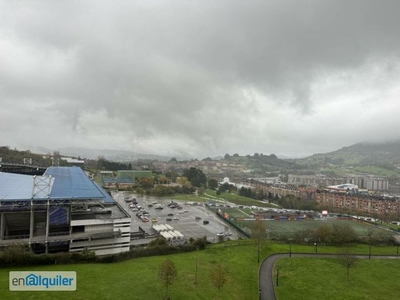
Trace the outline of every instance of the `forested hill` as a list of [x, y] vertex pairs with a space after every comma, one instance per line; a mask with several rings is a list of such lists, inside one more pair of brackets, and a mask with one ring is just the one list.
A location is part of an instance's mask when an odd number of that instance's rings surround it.
[[269, 155], [256, 153], [253, 155], [239, 156], [238, 154], [230, 155], [226, 154], [223, 160], [229, 163], [234, 163], [238, 164], [243, 165], [246, 169], [251, 170], [251, 176], [278, 176], [278, 174], [286, 173], [290, 173], [296, 170], [296, 171], [304, 167], [299, 165], [293, 160], [287, 160], [278, 158], [274, 153]]
[[400, 164], [400, 140], [395, 142], [379, 143], [360, 143], [345, 147], [335, 151], [323, 154], [315, 154], [304, 159], [305, 160], [317, 162], [317, 161], [339, 165], [356, 165], [365, 166], [369, 165], [380, 166], [394, 166]]
[[30, 150], [24, 151], [20, 151], [15, 149], [13, 150], [6, 146], [0, 146], [0, 153], [1, 161], [5, 163], [24, 164], [24, 159], [32, 159], [32, 165], [36, 166], [45, 167], [51, 166], [52, 162], [50, 158], [41, 154], [35, 154], [29, 151]]

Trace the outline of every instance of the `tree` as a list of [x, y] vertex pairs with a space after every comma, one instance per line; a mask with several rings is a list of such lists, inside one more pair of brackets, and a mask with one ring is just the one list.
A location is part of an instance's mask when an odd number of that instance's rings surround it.
[[232, 185], [227, 182], [226, 182], [220, 186], [219, 189], [220, 193], [228, 192], [228, 193], [232, 191], [237, 190], [237, 188], [233, 185]]
[[166, 177], [170, 179], [171, 181], [175, 183], [178, 176], [178, 173], [174, 170], [170, 170], [172, 171], [168, 171], [166, 174]]
[[326, 224], [322, 224], [316, 231], [316, 235], [318, 242], [323, 243], [329, 243], [331, 239], [332, 232], [332, 228], [328, 225]]
[[350, 268], [355, 266], [357, 263], [358, 259], [356, 255], [350, 247], [346, 246], [345, 246], [338, 251], [337, 257], [341, 265], [342, 264], [345, 268], [346, 266], [347, 274], [347, 281], [349, 278], [349, 272]]
[[143, 177], [139, 178], [138, 182], [144, 189], [148, 189], [153, 188], [154, 184], [153, 183], [153, 179], [149, 177]]
[[230, 159], [230, 155], [229, 154], [225, 154], [224, 157], [225, 160], [229, 160]]
[[344, 244], [353, 242], [357, 240], [357, 236], [355, 231], [353, 227], [352, 227], [348, 224], [333, 224], [332, 227], [332, 231], [331, 238], [333, 243], [338, 244]]
[[163, 175], [159, 177], [159, 183], [162, 184], [168, 184], [170, 180], [165, 176]]
[[215, 179], [209, 179], [208, 182], [208, 188], [214, 190], [218, 188], [218, 181]]
[[176, 183], [186, 187], [190, 187], [191, 184], [187, 177], [183, 177], [185, 176], [181, 177], [177, 177], [176, 182]]
[[198, 267], [198, 252], [196, 252], [196, 256], [195, 267], [195, 275], [194, 284], [197, 284], [198, 283], [197, 279]]
[[162, 284], [166, 289], [166, 294], [164, 299], [169, 299], [168, 294], [168, 290], [170, 285], [172, 285], [177, 276], [177, 270], [174, 263], [171, 260], [167, 259], [161, 264], [159, 271], [158, 277]]
[[184, 170], [183, 175], [184, 176], [190, 181], [193, 186], [198, 187], [205, 186], [207, 181], [207, 179], [203, 172], [200, 170], [192, 167], [188, 170], [189, 169]]
[[257, 246], [258, 256], [258, 264], [260, 261], [260, 257], [261, 247], [262, 243], [266, 236], [266, 226], [264, 221], [260, 219], [257, 219], [251, 231], [251, 237], [254, 241]]
[[221, 290], [228, 280], [228, 274], [227, 269], [225, 265], [219, 262], [218, 262], [211, 271], [210, 273], [210, 277], [213, 284], [217, 289], [218, 287], [219, 295]]

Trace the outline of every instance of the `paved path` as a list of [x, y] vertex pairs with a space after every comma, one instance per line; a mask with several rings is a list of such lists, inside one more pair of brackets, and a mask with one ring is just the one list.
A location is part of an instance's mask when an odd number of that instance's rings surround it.
[[[278, 259], [282, 258], [286, 258], [290, 257], [288, 253], [281, 253], [272, 255], [263, 260], [259, 270], [259, 299], [264, 300], [274, 300], [276, 299], [275, 295], [273, 277], [272, 272], [274, 264]], [[296, 253], [292, 253], [291, 257], [300, 257], [333, 258], [337, 257], [337, 254], [314, 254]], [[369, 257], [372, 259], [400, 259], [400, 256], [388, 256], [370, 255], [372, 256], [366, 255], [357, 255], [357, 258], [368, 259]]]

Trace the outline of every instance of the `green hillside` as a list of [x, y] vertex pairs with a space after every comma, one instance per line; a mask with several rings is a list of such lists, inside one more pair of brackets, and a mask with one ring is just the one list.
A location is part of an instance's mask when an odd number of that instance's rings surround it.
[[37, 166], [43, 167], [47, 167], [52, 165], [52, 163], [51, 159], [40, 154], [35, 154], [29, 151], [30, 150], [24, 151], [20, 151], [16, 149], [13, 150], [6, 146], [0, 146], [0, 154], [1, 160], [2, 162], [18, 164], [24, 164], [24, 158], [32, 159], [32, 165]]
[[331, 172], [339, 175], [344, 173], [373, 174], [383, 176], [396, 177], [400, 175], [398, 167], [400, 166], [400, 141], [391, 142], [376, 144], [378, 143], [358, 143], [329, 153], [315, 154], [309, 157], [297, 160], [295, 161], [304, 168], [302, 170], [313, 170], [317, 171], [325, 168], [325, 172]]

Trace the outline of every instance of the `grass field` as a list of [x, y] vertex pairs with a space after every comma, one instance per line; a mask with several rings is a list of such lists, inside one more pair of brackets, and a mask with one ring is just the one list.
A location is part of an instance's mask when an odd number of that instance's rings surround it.
[[[350, 269], [349, 280], [346, 279], [346, 268], [339, 264], [337, 259], [333, 258], [323, 258], [319, 259], [305, 258], [286, 258], [278, 260], [279, 270], [279, 286], [275, 288], [278, 299], [291, 300], [327, 299], [332, 300], [343, 300], [373, 299], [386, 300], [399, 299], [400, 295], [400, 286], [398, 283], [400, 280], [400, 260], [366, 260], [362, 259], [358, 260], [356, 266]], [[275, 277], [274, 283], [276, 281], [276, 271], [274, 271]]]
[[[9, 268], [0, 269], [0, 299], [44, 299], [79, 299], [98, 300], [107, 299], [111, 300], [118, 299], [163, 299], [165, 290], [158, 281], [157, 276], [160, 264], [167, 256], [140, 258], [113, 264], [88, 264], [35, 267]], [[176, 265], [178, 272], [178, 276], [175, 283], [170, 287], [170, 299], [234, 299], [243, 300], [258, 299], [258, 277], [257, 248], [251, 240], [239, 240], [221, 244], [210, 245], [206, 250], [168, 256]], [[351, 270], [350, 277], [352, 281], [348, 283], [345, 278], [345, 269], [334, 260], [318, 259], [311, 260], [293, 258], [279, 260], [280, 270], [280, 284], [278, 292], [279, 299], [382, 299], [381, 294], [390, 292], [392, 297], [387, 299], [400, 299], [400, 291], [398, 287], [390, 290], [376, 289], [376, 282], [381, 282], [386, 289], [391, 283], [395, 285], [400, 275], [400, 262], [393, 260], [388, 263], [381, 261], [368, 260]], [[9, 292], [8, 287], [8, 272], [20, 270], [47, 270], [76, 271], [78, 284], [76, 292]], [[229, 275], [228, 283], [224, 286], [220, 295], [209, 279], [209, 272], [216, 262], [222, 262], [228, 267]], [[265, 242], [262, 248], [261, 257], [264, 258], [273, 253], [282, 252], [289, 252], [289, 245]], [[373, 247], [372, 254], [395, 254], [396, 247]], [[305, 245], [292, 245], [292, 252], [313, 252], [313, 247]], [[346, 293], [353, 293], [354, 286], [363, 291], [363, 295], [371, 295], [371, 297], [349, 298]], [[338, 248], [325, 246], [319, 248], [317, 252], [326, 253], [336, 253]], [[354, 248], [357, 253], [368, 253], [368, 246], [360, 245]], [[197, 284], [194, 283], [196, 271], [196, 259], [198, 268], [197, 275]], [[335, 293], [333, 291], [336, 285], [342, 290]], [[341, 297], [335, 297], [338, 292]]]
[[[1, 299], [83, 299], [111, 299], [163, 299], [165, 290], [158, 281], [157, 277], [159, 266], [167, 257], [163, 256], [141, 258], [113, 264], [88, 264], [57, 266], [49, 266], [29, 268], [25, 267], [0, 270]], [[240, 241], [246, 245], [240, 246], [226, 247], [222, 245], [217, 245], [196, 253], [186, 253], [168, 256], [176, 265], [178, 272], [178, 277], [170, 289], [170, 299], [217, 299], [219, 291], [212, 285], [209, 275], [211, 269], [217, 261], [222, 262], [229, 266], [229, 280], [218, 299], [252, 299], [257, 298], [257, 284], [258, 268], [256, 256], [257, 252], [253, 244], [249, 245], [248, 241]], [[31, 270], [48, 270], [77, 271], [78, 288], [76, 292], [9, 292], [8, 287], [8, 274], [10, 270], [14, 271]], [[196, 259], [198, 268], [197, 277], [198, 284], [193, 283], [195, 279]]]

